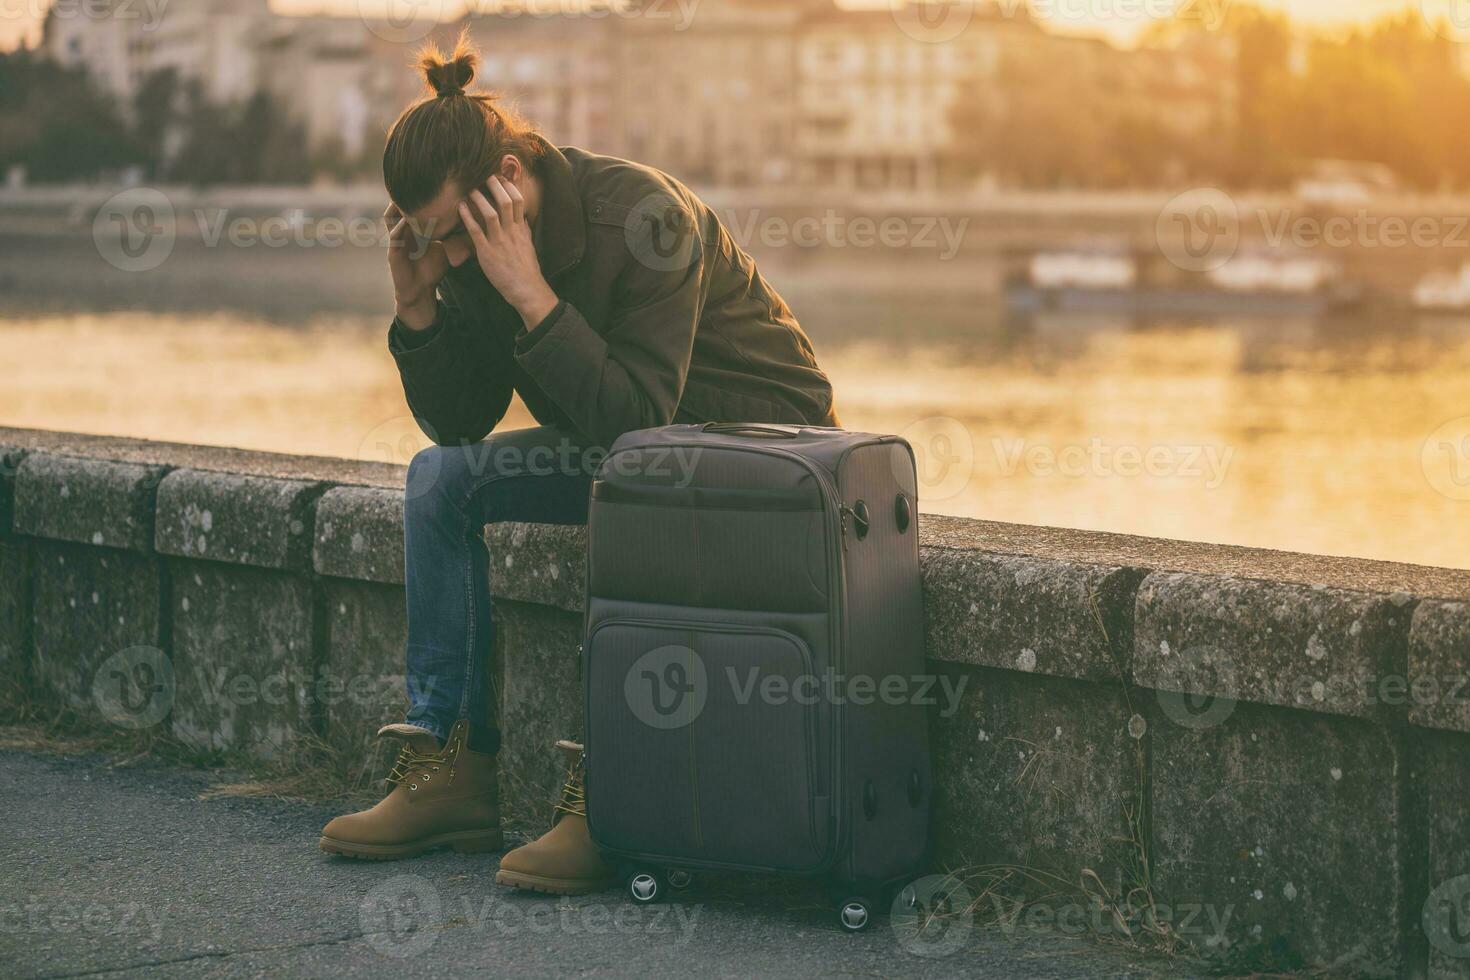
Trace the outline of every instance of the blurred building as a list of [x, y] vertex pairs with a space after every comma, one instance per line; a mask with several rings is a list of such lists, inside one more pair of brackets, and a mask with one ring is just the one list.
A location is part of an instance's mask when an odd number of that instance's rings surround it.
[[614, 152], [669, 170], [690, 182], [734, 187], [788, 183], [796, 178], [799, 150], [793, 109], [797, 101], [796, 48], [804, 20], [814, 7], [830, 7], [830, 0], [717, 0], [701, 4], [694, 19], [681, 29], [662, 18], [632, 18], [620, 22], [615, 56], [620, 117]]
[[620, 132], [616, 85], [617, 37], [606, 18], [564, 15], [553, 18], [519, 15], [474, 17], [465, 22], [481, 51], [482, 59], [476, 83], [501, 93], [519, 112], [540, 126], [553, 142], [605, 149], [618, 143]]
[[903, 30], [889, 10], [843, 11], [830, 6], [806, 19], [799, 34], [797, 59], [799, 95], [795, 119], [803, 182], [848, 188], [929, 190], [952, 183], [953, 109], [959, 100], [975, 96], [997, 74], [1003, 49], [1012, 52], [1050, 40], [1018, 6], [1016, 15], [1006, 16], [999, 8], [969, 7], [966, 26], [954, 37], [927, 35], [923, 30]]
[[355, 18], [317, 17], [274, 17], [258, 25], [247, 41], [259, 70], [260, 85], [305, 129], [310, 150], [318, 154], [339, 154], [345, 160], [358, 160], [381, 151], [381, 140], [402, 106], [421, 93], [423, 83], [408, 67], [404, 46], [386, 41]]
[[[446, 42], [467, 24], [484, 56], [478, 82], [501, 92], [554, 141], [646, 161], [698, 185], [731, 187], [796, 184], [858, 190], [930, 191], [973, 179], [959, 163], [953, 110], [963, 99], [1005, 99], [995, 82], [1004, 57], [1087, 64], [1099, 87], [1123, 99], [1140, 100], [1159, 118], [1190, 133], [1204, 132], [1221, 115], [1231, 73], [1195, 50], [1158, 48], [1123, 52], [1101, 41], [1051, 35], [1031, 19], [1024, 4], [928, 0], [918, 21], [888, 8], [844, 9], [829, 0], [703, 0], [687, 9], [666, 0], [624, 0], [619, 6], [546, 16], [509, 8], [444, 24], [434, 34]], [[357, 17], [275, 15], [264, 0], [195, 0], [166, 6], [156, 25], [122, 14], [142, 4], [97, 0], [114, 16], [47, 16], [43, 48], [66, 65], [83, 66], [126, 105], [148, 74], [166, 67], [200, 83], [211, 100], [229, 104], [264, 89], [303, 126], [312, 152], [351, 161], [367, 160], [402, 107], [423, 92], [407, 46]], [[935, 32], [952, 15], [961, 29]]]
[[266, 0], [191, 0], [186, 4], [168, 4], [161, 7], [155, 20], [145, 5], [132, 0], [91, 0], [87, 3], [52, 7], [44, 22], [42, 48], [67, 67], [83, 67], [125, 103], [152, 72], [173, 68], [181, 78], [198, 81], [209, 100], [227, 102], [246, 98], [258, 88], [258, 64], [250, 40], [259, 26], [276, 18], [269, 11]]

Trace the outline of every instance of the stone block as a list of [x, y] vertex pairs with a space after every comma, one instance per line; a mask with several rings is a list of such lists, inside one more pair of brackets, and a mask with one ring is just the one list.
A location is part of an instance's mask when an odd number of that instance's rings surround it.
[[1134, 721], [1121, 685], [1058, 680], [995, 670], [974, 670], [933, 663], [941, 681], [932, 715], [935, 851], [939, 867], [1027, 868], [1032, 876], [1012, 879], [1030, 894], [1073, 893], [1085, 868], [1094, 871], [1112, 888], [1126, 876], [1141, 811], [1144, 731]]
[[157, 486], [167, 471], [167, 467], [32, 452], [21, 461], [15, 480], [14, 528], [19, 534], [148, 553], [152, 552], [154, 501]]
[[580, 525], [508, 524], [489, 526], [487, 536], [491, 556], [490, 573], [493, 593], [496, 597], [579, 612], [583, 610], [586, 573], [586, 528]]
[[499, 669], [490, 671], [492, 679], [499, 677], [500, 687], [492, 704], [498, 702], [502, 734], [501, 775], [502, 807], [509, 827], [531, 833], [545, 831], [564, 778], [561, 759], [552, 747], [557, 739], [582, 739], [584, 717], [580, 651], [582, 623], [581, 616], [544, 606], [498, 600], [495, 609], [497, 631], [496, 654]]
[[1385, 709], [1379, 692], [1388, 679], [1403, 677], [1404, 644], [1411, 609], [1408, 597], [1228, 577], [1156, 572], [1144, 579], [1137, 592], [1133, 666], [1135, 682], [1147, 687], [1193, 695], [1235, 699], [1359, 717], [1381, 717]]
[[1352, 719], [1239, 703], [1207, 725], [1184, 726], [1156, 710], [1151, 723], [1152, 827], [1156, 896], [1170, 907], [1200, 906], [1211, 921], [1225, 922], [1223, 935], [1202, 945], [1200, 952], [1240, 968], [1273, 969], [1321, 968], [1355, 975], [1390, 976], [1404, 964], [1400, 932], [1404, 875], [1400, 858], [1404, 829], [1397, 787], [1401, 762], [1393, 736], [1385, 728]]
[[32, 554], [27, 546], [17, 542], [0, 539], [0, 702], [10, 700], [18, 702], [30, 692], [32, 655], [31, 632]]
[[1424, 901], [1416, 908], [1409, 908], [1411, 919], [1423, 935], [1414, 937], [1417, 947], [1427, 954], [1427, 975], [1433, 980], [1470, 977], [1470, 806], [1470, 735], [1432, 731], [1417, 733], [1414, 743], [1413, 787], [1414, 803], [1423, 817], [1427, 832], [1423, 847], [1413, 849], [1414, 859], [1424, 861], [1421, 884]]
[[173, 733], [187, 744], [205, 751], [240, 751], [261, 759], [271, 759], [288, 749], [294, 739], [314, 732], [319, 700], [314, 649], [316, 614], [309, 582], [292, 574], [210, 562], [190, 562], [175, 559], [169, 562], [176, 695], [173, 716]]
[[400, 585], [404, 582], [403, 514], [404, 494], [399, 490], [359, 487], [338, 487], [327, 491], [317, 503], [314, 566], [319, 574], [349, 579]]
[[157, 493], [156, 547], [160, 554], [281, 569], [305, 569], [312, 536], [312, 506], [322, 487], [315, 483], [194, 470], [175, 470], [162, 480]]
[[319, 666], [318, 698], [323, 708], [326, 738], [364, 783], [384, 775], [382, 749], [374, 734], [382, 725], [403, 720], [407, 705], [404, 671], [406, 620], [402, 587], [330, 579], [324, 583], [327, 639], [324, 660]]
[[992, 554], [972, 549], [927, 547], [921, 552], [926, 624], [926, 649], [932, 659], [1063, 677], [1111, 680], [1128, 677], [1126, 631], [1135, 587], [1143, 574], [1130, 569], [1022, 556]]
[[15, 484], [20, 463], [26, 454], [26, 450], [0, 445], [0, 539], [13, 535], [14, 500]]
[[132, 553], [37, 541], [33, 553], [32, 627], [34, 687], [42, 696], [73, 709], [87, 722], [106, 721], [94, 699], [94, 687], [99, 670], [112, 658], [137, 649], [161, 651], [162, 591], [157, 560]]
[[1423, 601], [1414, 610], [1410, 631], [1407, 681], [1398, 691], [1409, 707], [1409, 720], [1415, 725], [1470, 733], [1470, 602]]

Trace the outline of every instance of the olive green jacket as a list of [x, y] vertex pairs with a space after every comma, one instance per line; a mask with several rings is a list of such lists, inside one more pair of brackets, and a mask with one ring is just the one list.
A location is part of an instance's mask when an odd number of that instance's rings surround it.
[[534, 234], [541, 270], [562, 302], [532, 330], [488, 282], [473, 258], [452, 269], [440, 285], [438, 317], [430, 329], [415, 333], [395, 321], [389, 337], [410, 408], [428, 436], [441, 445], [479, 441], [501, 421], [515, 391], [539, 423], [570, 429], [607, 445], [623, 432], [678, 422], [743, 421], [837, 425], [831, 385], [815, 360], [813, 348], [792, 313], [708, 206], [682, 184], [659, 171], [620, 159], [548, 146], [536, 170], [542, 181], [542, 203]]

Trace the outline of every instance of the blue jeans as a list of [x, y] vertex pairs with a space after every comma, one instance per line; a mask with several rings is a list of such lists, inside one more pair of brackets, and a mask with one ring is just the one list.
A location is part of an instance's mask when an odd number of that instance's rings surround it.
[[477, 751], [496, 751], [499, 741], [488, 691], [488, 665], [495, 640], [490, 591], [491, 562], [484, 536], [485, 525], [505, 521], [564, 524], [586, 523], [591, 476], [603, 454], [578, 437], [547, 426], [493, 434], [480, 444], [450, 447], [432, 446], [416, 454], [409, 467], [405, 497], [405, 566], [408, 634], [406, 660], [409, 709], [406, 721], [431, 731], [443, 742], [456, 721], [465, 717], [471, 724], [471, 744]]

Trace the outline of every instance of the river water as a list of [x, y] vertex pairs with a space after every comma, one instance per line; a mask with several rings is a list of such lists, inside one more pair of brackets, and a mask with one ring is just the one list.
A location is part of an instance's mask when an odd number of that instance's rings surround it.
[[[865, 273], [777, 264], [766, 274], [793, 303], [837, 388], [841, 415], [850, 428], [907, 434], [920, 454], [922, 510], [946, 514], [1470, 568], [1470, 320], [1402, 318], [1397, 322], [1257, 320], [1143, 324], [1097, 317], [1017, 319], [1004, 315], [993, 292], [961, 285], [974, 270], [954, 269], [955, 288], [905, 287], [901, 276], [874, 287]], [[0, 344], [6, 366], [0, 392], [0, 424], [404, 462], [424, 441], [408, 418], [384, 336], [390, 301], [379, 251], [210, 254], [182, 247], [160, 269], [133, 275], [99, 262], [87, 236], [0, 236]], [[518, 405], [506, 426], [530, 421]]]

